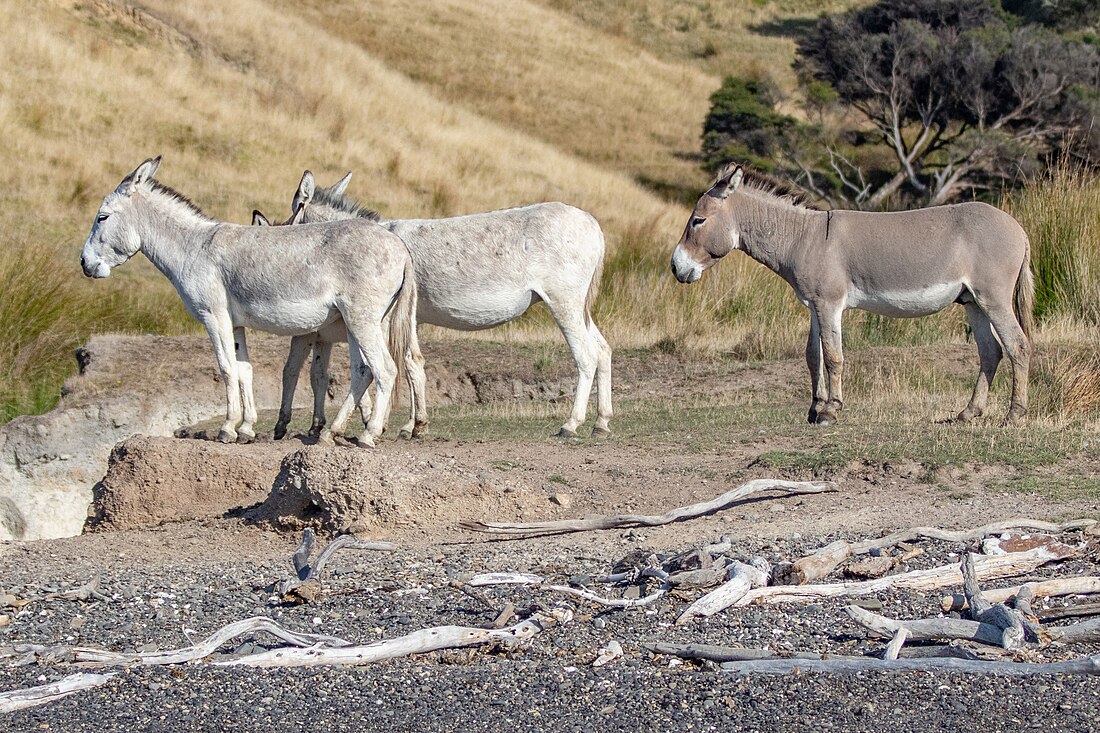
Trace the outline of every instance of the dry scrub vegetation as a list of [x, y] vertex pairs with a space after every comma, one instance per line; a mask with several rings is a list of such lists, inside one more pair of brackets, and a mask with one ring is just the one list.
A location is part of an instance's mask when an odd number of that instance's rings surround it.
[[[161, 177], [216, 218], [245, 223], [253, 206], [279, 216], [305, 166], [327, 184], [349, 169], [356, 172], [350, 192], [388, 216], [439, 216], [559, 199], [594, 212], [608, 233], [609, 255], [597, 317], [614, 346], [765, 359], [798, 355], [805, 341], [806, 317], [784, 284], [745, 257], [732, 256], [696, 287], [678, 286], [668, 273], [668, 256], [688, 213], [683, 198], [707, 184], [693, 159], [708, 98], [723, 73], [763, 67], [784, 75], [792, 45], [788, 35], [819, 12], [852, 2], [642, 2], [620, 6], [598, 0], [504, 2], [389, 0], [373, 3], [267, 0], [172, 2], [165, 0], [53, 0], [31, 4], [0, 0], [0, 11], [15, 21], [0, 26], [0, 96], [5, 224], [0, 233], [0, 419], [49, 408], [62, 377], [72, 368], [71, 349], [94, 330], [173, 333], [195, 329], [166, 281], [140, 258], [101, 283], [83, 280], [77, 255], [101, 196], [146, 155], [165, 154]], [[1040, 182], [1012, 204], [1040, 248], [1049, 240], [1086, 252], [1100, 232], [1100, 185], [1083, 179], [1067, 187], [1056, 180]], [[941, 343], [966, 338], [960, 312], [901, 323], [854, 314], [848, 321], [849, 345]], [[1051, 311], [1045, 340], [1078, 341], [1095, 335], [1095, 314], [1076, 306]], [[560, 339], [544, 310], [512, 326], [472, 337], [523, 342]], [[1059, 185], [1058, 194], [1087, 197], [1048, 234], [1052, 203], [1043, 191]], [[1096, 284], [1100, 269], [1072, 269], [1074, 282]], [[463, 337], [431, 328], [424, 339]]]

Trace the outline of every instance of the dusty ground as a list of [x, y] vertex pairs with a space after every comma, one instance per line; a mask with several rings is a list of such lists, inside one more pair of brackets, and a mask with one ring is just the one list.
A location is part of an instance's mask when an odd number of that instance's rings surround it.
[[[434, 388], [451, 404], [434, 409], [431, 437], [420, 441], [384, 440], [377, 449], [315, 447], [301, 436], [286, 442], [227, 447], [196, 439], [136, 438], [119, 447], [97, 492], [97, 525], [80, 538], [1, 544], [0, 593], [35, 599], [0, 627], [0, 644], [65, 642], [125, 649], [179, 646], [184, 628], [203, 634], [246, 615], [269, 615], [296, 629], [316, 628], [363, 641], [397, 636], [430, 624], [485, 624], [490, 611], [447, 585], [476, 571], [535, 571], [560, 582], [607, 573], [615, 562], [638, 550], [672, 554], [728, 535], [740, 550], [779, 560], [814, 550], [836, 537], [864, 538], [919, 524], [963, 528], [1014, 516], [1061, 520], [1099, 514], [1100, 455], [1091, 422], [1042, 418], [1028, 431], [1003, 431], [994, 420], [966, 428], [935, 423], [955, 411], [973, 370], [970, 348], [874, 352], [856, 355], [845, 425], [825, 431], [804, 425], [804, 366], [797, 360], [761, 365], [691, 360], [659, 352], [617, 355], [615, 437], [607, 440], [549, 438], [568, 408], [569, 370], [553, 348], [472, 343], [429, 346]], [[814, 604], [810, 609], [743, 609], [700, 624], [669, 628], [687, 600], [670, 597], [652, 609], [603, 613], [579, 603], [574, 624], [546, 632], [521, 652], [431, 655], [354, 670], [228, 673], [205, 665], [130, 671], [107, 686], [10, 718], [14, 729], [102, 730], [136, 726], [146, 730], [266, 729], [293, 721], [334, 729], [440, 729], [442, 722], [476, 730], [544, 730], [548, 719], [564, 729], [789, 730], [832, 725], [870, 731], [905, 721], [913, 731], [981, 721], [990, 730], [1021, 727], [1010, 719], [1039, 720], [1051, 730], [1094, 730], [1100, 685], [1089, 679], [1046, 678], [1038, 684], [1003, 678], [874, 674], [851, 678], [744, 678], [692, 664], [672, 668], [639, 646], [660, 639], [851, 653], [881, 653], [882, 646], [846, 623], [839, 603]], [[460, 518], [517, 521], [625, 513], [655, 513], [713, 497], [746, 480], [763, 477], [833, 480], [837, 493], [750, 502], [671, 526], [500, 542], [456, 528]], [[329, 595], [316, 605], [287, 606], [272, 592], [273, 584], [288, 575], [298, 529], [306, 525], [397, 543], [397, 554], [352, 554], [335, 561]], [[23, 687], [68, 673], [66, 666], [0, 667], [0, 688]], [[894, 615], [933, 615], [939, 594], [887, 594], [879, 598]], [[891, 402], [890, 386], [925, 379], [925, 373], [947, 393], [939, 400]], [[98, 573], [105, 601], [44, 601], [48, 592], [81, 584]], [[597, 648], [613, 638], [624, 644], [625, 660], [597, 670], [589, 666]], [[494, 591], [491, 598], [523, 608], [556, 600], [522, 591]], [[950, 561], [967, 548], [933, 544], [914, 568]], [[1096, 573], [1095, 548], [1082, 559], [1041, 574]], [[202, 435], [206, 424], [182, 432]]]

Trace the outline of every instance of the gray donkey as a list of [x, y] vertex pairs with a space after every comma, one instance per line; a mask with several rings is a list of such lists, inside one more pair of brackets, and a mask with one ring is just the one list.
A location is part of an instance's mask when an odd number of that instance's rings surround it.
[[83, 273], [100, 279], [140, 251], [173, 283], [189, 312], [207, 328], [227, 395], [227, 416], [218, 436], [222, 442], [253, 440], [256, 411], [244, 328], [248, 327], [283, 335], [313, 334], [341, 321], [346, 328], [351, 364], [351, 393], [324, 439], [342, 433], [353, 406], [366, 404], [364, 396], [371, 375], [377, 380], [377, 397], [360, 444], [371, 445], [381, 433], [398, 370], [388, 351], [381, 323], [388, 313], [394, 319], [390, 347], [405, 352], [416, 327], [416, 286], [410, 253], [400, 238], [370, 221], [356, 220], [307, 226], [263, 229], [216, 221], [206, 216], [188, 199], [152, 178], [160, 163], [159, 157], [144, 161], [104, 198], [81, 254]]
[[[608, 434], [611, 415], [611, 350], [590, 315], [599, 284], [604, 258], [604, 238], [598, 222], [587, 212], [558, 202], [541, 204], [443, 219], [408, 219], [379, 221], [382, 226], [404, 239], [413, 255], [419, 299], [418, 321], [464, 331], [490, 328], [518, 318], [534, 303], [544, 301], [565, 337], [579, 374], [571, 414], [558, 434], [570, 438], [584, 421], [594, 380], [597, 388], [597, 416], [592, 434]], [[327, 382], [327, 361], [331, 348], [330, 334], [322, 333], [294, 338], [284, 371], [283, 400], [276, 435], [284, 434], [297, 378], [311, 345], [316, 350], [310, 376], [315, 396], [314, 431], [324, 424], [323, 389]], [[352, 218], [379, 219], [377, 214], [344, 196], [351, 173], [329, 188], [316, 188], [312, 172], [306, 171], [294, 196], [291, 209], [302, 222], [335, 221]], [[426, 428], [423, 367], [408, 365], [414, 415], [401, 434], [420, 435]]]
[[1033, 286], [1028, 237], [1015, 218], [992, 206], [977, 202], [892, 213], [812, 210], [758, 174], [730, 164], [699, 199], [672, 256], [671, 267], [681, 283], [696, 283], [706, 270], [731, 251], [740, 249], [781, 276], [810, 310], [810, 331], [805, 355], [811, 376], [812, 398], [808, 421], [825, 425], [835, 422], [843, 405], [841, 315], [850, 307], [892, 317], [914, 317], [932, 314], [954, 303], [964, 304], [979, 352], [980, 369], [970, 402], [956, 419], [964, 422], [984, 414], [989, 387], [1002, 357], [1002, 344], [1013, 366], [1012, 395], [1005, 423], [1013, 423], [1026, 416]]

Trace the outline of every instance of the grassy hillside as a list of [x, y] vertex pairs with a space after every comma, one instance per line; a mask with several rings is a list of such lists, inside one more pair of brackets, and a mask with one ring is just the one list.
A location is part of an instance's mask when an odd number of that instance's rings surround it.
[[[6, 143], [0, 150], [4, 226], [0, 232], [0, 416], [48, 409], [72, 363], [71, 349], [93, 331], [177, 332], [194, 328], [167, 282], [140, 257], [105, 281], [85, 281], [76, 263], [99, 200], [145, 156], [164, 154], [159, 176], [216, 218], [245, 223], [253, 206], [281, 216], [304, 167], [312, 168], [323, 185], [353, 169], [351, 193], [388, 216], [439, 216], [559, 199], [589, 210], [603, 223], [610, 253], [597, 316], [613, 345], [716, 351], [763, 359], [800, 353], [806, 328], [803, 311], [779, 279], [742, 257], [731, 257], [696, 287], [678, 286], [668, 274], [668, 257], [689, 212], [679, 201], [707, 184], [693, 159], [709, 95], [721, 74], [758, 64], [783, 76], [792, 46], [786, 35], [833, 2], [642, 2], [625, 4], [556, 0], [381, 0], [366, 5], [345, 0], [241, 0], [235, 3], [107, 0], [0, 1], [7, 23], [0, 26], [0, 122]], [[961, 320], [956, 315], [901, 325], [857, 317], [849, 331], [853, 343], [918, 343], [962, 337]], [[481, 338], [560, 339], [545, 313]], [[718, 52], [696, 52], [696, 41], [711, 33], [726, 39]], [[429, 329], [425, 339], [457, 336]]]

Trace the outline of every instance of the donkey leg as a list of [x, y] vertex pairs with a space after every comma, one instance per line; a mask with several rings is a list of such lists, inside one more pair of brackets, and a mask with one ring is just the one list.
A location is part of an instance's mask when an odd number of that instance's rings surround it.
[[589, 324], [589, 333], [596, 342], [597, 348], [596, 384], [597, 388], [597, 418], [592, 432], [594, 436], [610, 435], [609, 420], [613, 417], [612, 400], [612, 381], [611, 364], [612, 350], [604, 337], [590, 317]]
[[368, 370], [374, 376], [375, 388], [375, 398], [369, 419], [365, 421], [367, 444], [373, 445], [373, 439], [380, 437], [384, 430], [396, 381], [397, 369], [388, 349], [385, 337], [381, 328], [377, 326], [373, 329], [368, 329], [361, 342], [362, 357]]
[[987, 309], [986, 313], [1003, 345], [1012, 366], [1012, 390], [1009, 410], [1005, 419], [1005, 424], [1016, 424], [1026, 417], [1028, 408], [1028, 378], [1031, 349], [1030, 343], [1010, 306], [1004, 308]]
[[410, 417], [408, 423], [400, 430], [400, 437], [407, 438], [419, 438], [426, 434], [429, 422], [426, 407], [426, 376], [423, 356], [417, 346], [408, 350], [404, 357], [405, 368], [410, 394]]
[[585, 324], [580, 305], [574, 308], [559, 304], [552, 305], [546, 300], [565, 337], [578, 371], [578, 377], [571, 416], [557, 433], [558, 437], [575, 437], [577, 428], [584, 421], [598, 362], [598, 348], [597, 343]]
[[226, 419], [219, 431], [218, 440], [224, 443], [236, 442], [237, 437], [236, 426], [241, 420], [241, 407], [237, 364], [234, 354], [233, 326], [228, 313], [212, 314], [203, 320], [213, 347], [218, 368], [226, 390], [227, 406]]
[[823, 407], [817, 411], [816, 424], [823, 425], [830, 425], [836, 422], [843, 407], [842, 375], [843, 367], [842, 334], [841, 327], [843, 308], [833, 307], [828, 309], [822, 308], [815, 309], [819, 320], [821, 349], [826, 376], [828, 398]]
[[332, 349], [332, 342], [326, 340], [318, 335], [313, 344], [313, 357], [311, 362], [310, 379], [314, 402], [312, 422], [309, 432], [309, 436], [316, 437], [320, 435], [326, 423], [325, 416], [325, 408], [329, 377], [330, 362]]
[[282, 377], [282, 389], [280, 406], [278, 418], [274, 430], [274, 439], [279, 440], [285, 437], [288, 425], [292, 417], [293, 399], [299, 375], [311, 345], [312, 336], [308, 335], [292, 337], [289, 354], [283, 368]]
[[[348, 343], [350, 362], [350, 393], [341, 406], [330, 427], [323, 430], [319, 438], [322, 443], [330, 444], [334, 443], [333, 436], [343, 435], [349, 418], [353, 410], [363, 399], [369, 384], [368, 369], [358, 341], [348, 327]], [[360, 442], [369, 445], [373, 445], [373, 440], [369, 433], [364, 435]]]
[[815, 312], [811, 308], [810, 313], [810, 327], [805, 356], [811, 379], [811, 404], [808, 415], [808, 421], [811, 425], [816, 423], [819, 412], [824, 408], [827, 389], [824, 378], [820, 323]]
[[997, 370], [1002, 357], [1002, 350], [993, 331], [990, 320], [976, 303], [966, 303], [967, 315], [979, 354], [979, 372], [969, 404], [957, 417], [958, 422], [965, 422], [983, 415], [987, 401], [989, 389]]
[[257, 419], [257, 412], [255, 404], [253, 389], [253, 370], [248, 355], [245, 332], [244, 327], [238, 327], [233, 330], [236, 364], [241, 392], [243, 399], [243, 421], [238, 430], [237, 442], [244, 443], [252, 443], [255, 439], [254, 425]]

